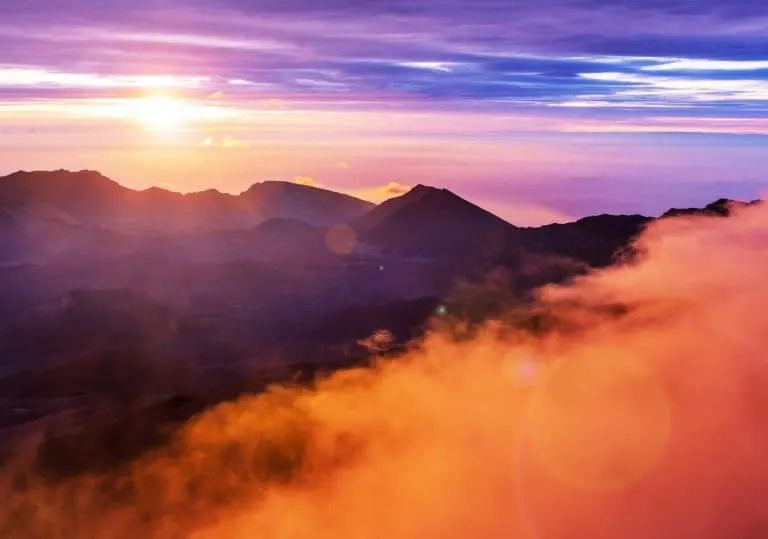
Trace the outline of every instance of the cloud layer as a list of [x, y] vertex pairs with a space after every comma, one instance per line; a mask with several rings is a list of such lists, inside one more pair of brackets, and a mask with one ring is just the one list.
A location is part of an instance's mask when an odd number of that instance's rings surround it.
[[541, 2], [432, 0], [418, 3], [395, 0], [361, 4], [344, 0], [272, 2], [242, 2], [226, 0], [176, 0], [159, 4], [144, 0], [128, 5], [38, 1], [0, 7], [0, 41], [7, 64], [0, 69], [0, 92], [20, 95], [33, 91], [55, 98], [60, 90], [115, 89], [145, 86], [232, 93], [242, 100], [277, 98], [301, 102], [353, 102], [376, 108], [385, 102], [409, 108], [420, 106], [413, 101], [461, 102], [467, 106], [500, 109], [556, 105], [609, 106], [625, 109], [625, 115], [646, 107], [681, 109], [695, 106], [697, 115], [756, 116], [766, 111], [768, 67], [766, 56], [768, 11], [761, 2], [738, 0], [733, 2], [680, 0], [657, 2], [625, 0], [608, 4], [594, 0], [546, 0]]
[[449, 538], [482, 537], [677, 539], [683, 533], [705, 539], [725, 539], [740, 535], [760, 537], [768, 533], [764, 504], [768, 482], [765, 385], [768, 381], [765, 347], [768, 293], [762, 269], [768, 261], [768, 208], [758, 205], [727, 219], [679, 218], [656, 222], [639, 241], [640, 256], [635, 262], [588, 275], [572, 285], [544, 289], [535, 312], [553, 322], [554, 332], [536, 337], [497, 321], [470, 339], [457, 341], [439, 330], [422, 348], [395, 363], [338, 373], [312, 389], [276, 388], [268, 394], [223, 404], [190, 421], [170, 445], [113, 472], [95, 472], [59, 480], [39, 480], [27, 453], [20, 453], [0, 487], [5, 502], [0, 510], [0, 533], [14, 537], [53, 536], [65, 529], [68, 538], [187, 537], [203, 539], [266, 537], [318, 539], [355, 536], [396, 539], [436, 536]]

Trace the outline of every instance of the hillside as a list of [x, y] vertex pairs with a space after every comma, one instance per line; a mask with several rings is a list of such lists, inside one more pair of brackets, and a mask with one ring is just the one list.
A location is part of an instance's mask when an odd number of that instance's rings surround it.
[[353, 228], [359, 233], [360, 238], [387, 251], [413, 256], [431, 256], [444, 257], [473, 256], [494, 257], [507, 248], [511, 233], [517, 228], [500, 218], [447, 190], [418, 185], [406, 194], [386, 201], [352, 223]]
[[123, 232], [177, 233], [249, 228], [274, 217], [298, 219], [318, 226], [344, 223], [368, 210], [372, 205], [368, 202], [328, 190], [286, 182], [273, 181], [258, 183], [239, 195], [230, 195], [214, 190], [185, 194], [178, 193], [155, 187], [140, 191], [129, 189], [95, 171], [75, 171], [53, 171], [18, 172], [0, 178], [0, 214], [6, 223], [11, 216], [28, 223], [44, 221], [70, 225], [98, 227]]
[[[597, 215], [568, 223], [529, 228], [517, 227], [449, 191], [422, 185], [377, 206], [325, 190], [280, 182], [260, 182], [238, 197], [212, 190], [186, 195], [154, 188], [143, 191], [129, 190], [93, 171], [16, 173], [0, 180], [0, 289], [0, 344], [6, 352], [0, 362], [0, 374], [46, 368], [39, 377], [32, 371], [24, 386], [45, 388], [65, 370], [135, 360], [138, 366], [149, 358], [161, 358], [236, 373], [240, 365], [259, 366], [270, 353], [285, 363], [339, 362], [338, 353], [379, 329], [391, 331], [400, 344], [423, 331], [438, 302], [451, 298], [467, 284], [482, 283], [495, 274], [494, 296], [526, 301], [538, 286], [565, 281], [592, 268], [611, 265], [653, 218], [637, 215]], [[328, 245], [329, 225], [348, 221], [358, 237], [351, 252], [334, 252]], [[664, 216], [727, 215], [736, 202], [718, 201], [700, 210], [670, 210]], [[151, 215], [142, 233], [123, 224], [141, 221]], [[482, 318], [485, 303], [471, 304], [473, 316]], [[206, 229], [186, 229], [192, 215]]]

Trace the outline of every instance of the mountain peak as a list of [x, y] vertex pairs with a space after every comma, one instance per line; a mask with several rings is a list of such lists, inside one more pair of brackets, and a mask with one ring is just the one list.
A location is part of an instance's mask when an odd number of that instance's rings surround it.
[[39, 202], [70, 205], [74, 207], [82, 207], [99, 200], [118, 197], [131, 191], [98, 172], [90, 170], [70, 171], [61, 169], [53, 171], [19, 171], [4, 177], [0, 178], [0, 201], [13, 204], [25, 204]]
[[436, 187], [423, 184], [418, 184], [412, 188], [409, 192], [427, 192], [444, 191], [448, 191], [445, 189]]
[[270, 180], [253, 184], [248, 190], [241, 194], [256, 212], [264, 218], [279, 217], [295, 218], [320, 225], [333, 225], [346, 222], [362, 214], [373, 207], [372, 203], [341, 193], [318, 187], [280, 180]]
[[55, 170], [51, 171], [19, 171], [0, 179], [0, 205], [12, 211], [43, 211], [66, 217], [67, 221], [120, 230], [160, 232], [249, 227], [272, 217], [296, 218], [318, 226], [328, 226], [347, 222], [371, 208], [374, 204], [340, 193], [285, 181], [268, 181], [255, 184], [239, 195], [224, 194], [212, 189], [197, 193], [183, 194], [156, 186], [141, 190], [126, 188], [95, 171], [89, 170], [74, 171]]
[[267, 189], [286, 189], [291, 185], [300, 185], [295, 183], [282, 180], [264, 180], [266, 181], [261, 181], [251, 184], [245, 192], [246, 193]]
[[120, 185], [97, 171], [84, 169], [77, 171], [72, 171], [64, 169], [56, 170], [42, 170], [32, 171], [20, 170], [3, 177], [0, 180], [3, 184], [16, 183], [23, 181], [46, 182], [67, 182], [99, 183], [115, 185]]
[[449, 190], [417, 184], [409, 193], [386, 201], [352, 223], [359, 235], [369, 242], [390, 250], [406, 253], [420, 253], [439, 256], [481, 251], [486, 252], [495, 252], [505, 244], [509, 231], [516, 229], [513, 225], [461, 197]]
[[283, 180], [266, 180], [254, 183], [243, 193], [270, 192], [298, 192], [323, 191], [341, 195], [342, 194], [317, 186]]

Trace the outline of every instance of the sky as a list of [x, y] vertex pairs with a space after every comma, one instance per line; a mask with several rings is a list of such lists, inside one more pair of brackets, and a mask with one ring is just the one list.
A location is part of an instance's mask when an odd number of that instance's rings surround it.
[[447, 187], [518, 224], [537, 224], [604, 212], [657, 214], [672, 206], [703, 205], [719, 197], [758, 198], [768, 180], [768, 4], [762, 0], [367, 0], [27, 0], [0, 4], [0, 174], [22, 169], [96, 169], [129, 187], [161, 186], [183, 192], [212, 188], [237, 193], [259, 180], [282, 179], [318, 185], [378, 201], [419, 183]]

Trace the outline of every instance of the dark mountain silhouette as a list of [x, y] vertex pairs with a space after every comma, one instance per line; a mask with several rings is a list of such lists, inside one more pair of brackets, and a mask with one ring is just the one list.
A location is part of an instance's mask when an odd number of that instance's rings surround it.
[[383, 203], [352, 223], [362, 240], [386, 250], [406, 255], [431, 257], [496, 256], [506, 248], [513, 232], [517, 228], [500, 218], [447, 190], [418, 185], [406, 194]]
[[221, 230], [193, 233], [159, 235], [144, 243], [138, 252], [155, 256], [171, 256], [174, 260], [191, 263], [224, 263], [248, 260], [267, 262], [274, 264], [292, 264], [332, 262], [338, 259], [328, 248], [325, 241], [326, 231], [325, 227], [317, 227], [297, 219], [279, 217], [269, 219], [249, 229]]
[[734, 210], [762, 203], [762, 200], [755, 200], [748, 202], [737, 201], [723, 198], [709, 204], [703, 208], [688, 208], [682, 209], [674, 208], [669, 210], [662, 215], [662, 218], [685, 216], [701, 216], [724, 217], [729, 217]]
[[[395, 356], [418, 343], [425, 333], [443, 330], [463, 339], [490, 318], [529, 332], [570, 331], [570, 322], [529, 304], [538, 286], [565, 281], [593, 268], [616, 263], [653, 218], [637, 215], [597, 215], [569, 223], [527, 228], [516, 227], [445, 189], [422, 186], [377, 206], [323, 190], [281, 182], [259, 183], [237, 197], [212, 190], [183, 195], [154, 187], [140, 192], [127, 189], [94, 171], [15, 173], [0, 180], [0, 468], [7, 449], [43, 424], [49, 427], [35, 459], [41, 471], [54, 479], [125, 464], [173, 436], [179, 423], [215, 403], [282, 383], [309, 383], [328, 372]], [[669, 210], [663, 217], [726, 217], [748, 203], [720, 200], [700, 209]], [[329, 226], [347, 223], [357, 232], [358, 245], [350, 252], [328, 248]], [[587, 311], [572, 318], [590, 323]]]
[[410, 205], [417, 203], [428, 194], [434, 191], [440, 191], [438, 189], [422, 185], [417, 185], [406, 193], [402, 195], [386, 200], [367, 213], [354, 220], [352, 223], [353, 228], [360, 234], [365, 234], [381, 225], [388, 219], [394, 216], [401, 210]]
[[166, 307], [128, 290], [81, 290], [71, 292], [55, 302], [51, 302], [4, 330], [2, 340], [10, 345], [3, 349], [6, 361], [15, 359], [17, 363], [23, 364], [37, 359], [42, 362], [90, 350], [115, 349], [128, 346], [139, 346], [164, 351], [169, 350], [179, 328], [179, 317]]
[[313, 224], [329, 226], [345, 223], [361, 215], [372, 208], [373, 204], [353, 197], [332, 191], [294, 183], [278, 181], [267, 181], [253, 185], [239, 197], [246, 200], [253, 211], [265, 219], [277, 217], [297, 219]]
[[328, 250], [325, 239], [326, 233], [325, 228], [311, 226], [302, 220], [287, 218], [271, 218], [254, 228], [251, 232], [254, 245], [259, 251], [260, 257], [275, 260], [311, 263], [317, 263], [325, 260], [329, 262], [337, 258]]
[[210, 381], [199, 366], [189, 361], [179, 361], [174, 358], [128, 348], [97, 349], [85, 350], [55, 359], [38, 367], [14, 373], [0, 380], [0, 396], [20, 398], [30, 397], [56, 399], [78, 397], [95, 397], [124, 398], [150, 394], [170, 394], [205, 390]]
[[[30, 377], [14, 379], [31, 392], [55, 392], [55, 378], [69, 379], [65, 394], [104, 378], [103, 387], [115, 387], [142, 372], [155, 372], [160, 381], [179, 364], [232, 373], [231, 365], [263, 365], [269, 349], [286, 364], [341, 363], [360, 356], [359, 342], [379, 330], [389, 330], [399, 345], [422, 331], [438, 303], [450, 302], [459, 288], [484, 297], [461, 299], [474, 319], [502, 311], [507, 303], [525, 301], [537, 286], [566, 280], [589, 269], [613, 264], [652, 219], [641, 215], [598, 215], [567, 223], [528, 228], [517, 227], [447, 190], [422, 186], [377, 206], [325, 190], [282, 182], [260, 182], [238, 197], [213, 190], [184, 195], [157, 188], [134, 192], [93, 171], [14, 173], [0, 179], [0, 345], [0, 374], [25, 370]], [[358, 247], [351, 252], [335, 252], [327, 246], [329, 227], [347, 221], [358, 235]], [[720, 200], [702, 209], [670, 210], [663, 217], [687, 215], [725, 216], [742, 203]], [[504, 276], [489, 289], [485, 278], [492, 274]], [[480, 287], [461, 287], [458, 283], [482, 283]], [[112, 363], [115, 376], [106, 381]], [[151, 387], [174, 388], [164, 382]], [[101, 374], [89, 378], [86, 370]]]
[[107, 211], [110, 205], [128, 195], [130, 190], [121, 186], [98, 172], [85, 170], [74, 172], [60, 170], [58, 171], [37, 171], [33, 172], [19, 171], [0, 178], [0, 203], [7, 206], [13, 206], [34, 203], [47, 203], [67, 211], [89, 213], [96, 210]]
[[350, 307], [320, 323], [302, 334], [300, 338], [319, 343], [353, 343], [371, 336], [378, 330], [384, 329], [391, 333], [396, 342], [406, 342], [418, 336], [423, 329], [426, 321], [434, 314], [440, 303], [440, 298], [427, 297], [410, 300], [373, 305], [358, 305]]
[[59, 171], [18, 172], [0, 178], [0, 205], [3, 221], [8, 221], [9, 215], [26, 222], [53, 222], [71, 225], [90, 226], [125, 232], [177, 233], [182, 232], [249, 228], [269, 218], [278, 217], [292, 218], [323, 226], [344, 223], [370, 209], [372, 204], [350, 196], [322, 189], [285, 182], [272, 181], [255, 184], [241, 195], [231, 195], [212, 190], [187, 194], [176, 193], [155, 187], [140, 191], [126, 188], [95, 171]]
[[581, 262], [592, 267], [601, 267], [613, 263], [616, 255], [629, 245], [630, 241], [653, 219], [640, 215], [610, 215], [605, 214], [584, 218], [568, 224], [553, 224], [535, 228], [526, 229], [525, 234], [526, 247], [537, 253], [565, 257]]

